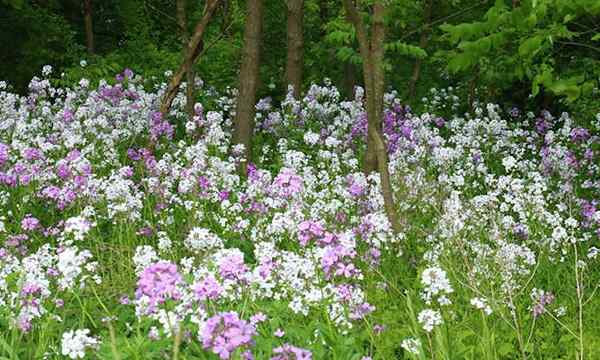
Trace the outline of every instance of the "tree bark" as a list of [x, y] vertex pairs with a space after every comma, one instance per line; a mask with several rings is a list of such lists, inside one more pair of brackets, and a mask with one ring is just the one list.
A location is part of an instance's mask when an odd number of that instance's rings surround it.
[[[433, 0], [428, 0], [425, 6], [424, 10], [423, 21], [425, 25], [421, 33], [419, 43], [419, 47], [424, 49], [427, 45], [429, 38], [430, 26], [433, 3]], [[415, 61], [411, 78], [409, 84], [409, 98], [413, 99], [416, 94], [416, 85], [420, 77], [421, 69], [423, 60], [419, 58], [415, 60]]]
[[210, 20], [221, 0], [208, 0], [202, 18], [197, 25], [191, 38], [187, 46], [186, 55], [177, 72], [175, 73], [170, 82], [164, 96], [160, 107], [160, 111], [163, 115], [168, 112], [183, 80], [187, 67], [192, 65], [200, 54], [202, 46], [202, 39]]
[[354, 91], [356, 84], [356, 69], [355, 65], [348, 61], [344, 62], [343, 81], [343, 88], [346, 96], [350, 98], [354, 97]]
[[369, 125], [373, 124], [367, 128], [367, 150], [364, 157], [364, 162], [363, 166], [365, 173], [369, 173], [377, 169], [377, 161], [374, 143], [373, 142], [372, 129], [376, 128], [377, 117], [374, 100], [375, 92], [373, 86], [373, 75], [371, 62], [372, 60], [371, 45], [366, 27], [352, 0], [344, 0], [344, 4], [348, 20], [354, 25], [359, 46], [359, 50], [363, 61], [363, 72], [365, 88], [366, 102], [366, 108]]
[[187, 28], [187, 19], [185, 5], [186, 0], [177, 0], [176, 4], [178, 24], [180, 28], [183, 48], [183, 58], [185, 59], [186, 87], [186, 112], [190, 120], [194, 115], [194, 104], [195, 100], [194, 96], [195, 88], [195, 78], [191, 61], [192, 57], [187, 54], [189, 50], [188, 46], [189, 40], [189, 34]]
[[384, 17], [386, 9], [382, 2], [376, 2], [373, 6], [373, 20], [370, 39], [365, 25], [352, 0], [344, 0], [344, 4], [349, 21], [354, 25], [358, 39], [363, 65], [368, 123], [367, 152], [365, 159], [365, 172], [379, 171], [380, 182], [386, 215], [395, 234], [400, 231], [401, 227], [395, 207], [388, 165], [387, 151], [381, 125], [383, 117], [383, 106], [385, 83], [384, 60], [384, 50], [385, 30]]
[[293, 93], [295, 98], [299, 98], [301, 92], [303, 71], [303, 53], [304, 41], [303, 32], [304, 0], [287, 0], [287, 49], [286, 78], [286, 84], [293, 86]]
[[95, 51], [94, 44], [94, 35], [93, 31], [92, 12], [92, 0], [84, 0], [84, 19], [86, 39], [86, 45], [88, 54], [92, 55]]
[[251, 154], [252, 136], [254, 126], [256, 95], [259, 80], [260, 52], [262, 30], [263, 4], [263, 0], [247, 0], [247, 16], [244, 33], [244, 43], [242, 55], [242, 60], [239, 77], [239, 90], [237, 100], [236, 113], [234, 123], [233, 144], [240, 144], [244, 145], [245, 158], [240, 165], [240, 172], [245, 176], [247, 168], [247, 163], [250, 159]]

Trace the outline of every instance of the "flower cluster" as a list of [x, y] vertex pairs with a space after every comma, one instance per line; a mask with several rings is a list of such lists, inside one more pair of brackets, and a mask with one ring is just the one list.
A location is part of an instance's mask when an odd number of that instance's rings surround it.
[[239, 349], [250, 347], [254, 344], [252, 337], [256, 335], [256, 330], [253, 325], [239, 318], [238, 314], [234, 312], [226, 312], [215, 315], [207, 320], [200, 335], [203, 348], [211, 350], [215, 354], [219, 355], [220, 359], [230, 359], [233, 354]]

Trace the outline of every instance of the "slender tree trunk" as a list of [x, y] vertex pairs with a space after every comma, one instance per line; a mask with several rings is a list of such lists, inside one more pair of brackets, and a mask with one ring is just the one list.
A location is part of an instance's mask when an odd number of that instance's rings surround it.
[[232, 11], [230, 9], [230, 5], [229, 1], [224, 1], [222, 5], [222, 12], [221, 33], [225, 34], [231, 22]]
[[233, 144], [244, 144], [245, 160], [241, 164], [240, 170], [242, 174], [246, 175], [247, 163], [250, 159], [251, 153], [252, 136], [254, 125], [256, 94], [260, 76], [259, 72], [260, 60], [260, 52], [262, 29], [263, 7], [263, 0], [247, 0], [247, 16], [244, 33], [244, 42], [240, 72], [239, 77], [239, 87], [233, 136]]
[[326, 31], [325, 26], [327, 24], [329, 16], [328, 0], [319, 0], [319, 15], [321, 26], [321, 37], [323, 37], [326, 35]]
[[85, 25], [86, 43], [87, 51], [89, 55], [94, 54], [95, 51], [94, 44], [93, 21], [92, 23], [92, 0], [84, 0], [84, 21]]
[[220, 2], [220, 0], [208, 0], [202, 18], [198, 24], [197, 24], [193, 34], [187, 46], [186, 55], [178, 70], [172, 78], [165, 93], [160, 107], [160, 111], [163, 115], [168, 112], [177, 94], [179, 88], [187, 71], [188, 66], [191, 66], [199, 55], [202, 47], [202, 39], [213, 14]]
[[[419, 47], [424, 49], [427, 45], [429, 38], [430, 26], [432, 9], [433, 5], [433, 0], [428, 0], [425, 6], [423, 18], [424, 25], [425, 25], [421, 33], [419, 43]], [[415, 60], [415, 61], [411, 78], [409, 84], [409, 98], [414, 98], [416, 94], [416, 86], [418, 81], [420, 77], [421, 69], [423, 60], [419, 58]]]
[[186, 2], [185, 0], [177, 0], [176, 4], [177, 12], [177, 20], [180, 28], [183, 48], [183, 57], [185, 60], [186, 84], [187, 84], [186, 91], [186, 112], [191, 119], [194, 115], [194, 104], [195, 100], [194, 96], [195, 84], [195, 78], [191, 61], [192, 57], [187, 54], [189, 50], [188, 46], [189, 40], [189, 34], [187, 29]]
[[300, 96], [302, 83], [303, 69], [303, 49], [304, 43], [303, 32], [304, 0], [287, 0], [287, 52], [286, 75], [286, 81], [287, 85], [292, 85], [294, 89], [294, 97], [297, 98]]
[[348, 18], [355, 27], [362, 59], [365, 86], [368, 123], [367, 153], [365, 160], [365, 172], [369, 173], [376, 170], [379, 172], [385, 211], [388, 219], [394, 232], [399, 232], [401, 227], [395, 207], [388, 165], [387, 151], [381, 125], [383, 117], [383, 105], [385, 84], [384, 57], [385, 23], [384, 25], [385, 5], [381, 2], [376, 2], [373, 6], [373, 20], [370, 40], [367, 32], [366, 27], [352, 0], [344, 0], [344, 4]]
[[[366, 108], [369, 124], [376, 121], [376, 113], [374, 99], [375, 92], [373, 86], [372, 67], [371, 62], [372, 60], [371, 45], [366, 27], [352, 0], [344, 0], [344, 4], [349, 22], [354, 25], [361, 55], [363, 63], [363, 71], [366, 99]], [[377, 160], [373, 141], [372, 130], [373, 126], [368, 126], [367, 147], [363, 166], [365, 173], [369, 173], [377, 169]]]
[[343, 83], [343, 87], [344, 91], [348, 97], [354, 97], [354, 89], [356, 85], [356, 69], [355, 65], [348, 61], [347, 60], [344, 64]]

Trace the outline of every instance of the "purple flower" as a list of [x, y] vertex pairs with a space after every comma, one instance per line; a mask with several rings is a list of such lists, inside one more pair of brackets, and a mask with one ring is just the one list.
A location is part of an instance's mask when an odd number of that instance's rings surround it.
[[409, 124], [408, 125], [405, 121], [400, 127], [402, 136], [408, 140], [412, 140], [412, 129]]
[[348, 180], [349, 185], [348, 188], [348, 192], [354, 197], [359, 197], [363, 195], [365, 191], [365, 188], [358, 183], [351, 177], [349, 177]]
[[69, 167], [66, 163], [63, 163], [59, 164], [56, 170], [58, 176], [62, 179], [66, 179], [70, 177], [72, 173]]
[[158, 112], [153, 112], [151, 115], [151, 124], [150, 133], [152, 141], [157, 141], [161, 136], [165, 136], [168, 140], [172, 139], [174, 133], [174, 129], [172, 125], [167, 121], [163, 119], [162, 113]]
[[287, 343], [283, 345], [272, 350], [274, 355], [271, 360], [312, 360], [312, 355], [310, 351], [300, 348], [291, 345]]
[[219, 284], [216, 280], [213, 275], [208, 275], [208, 276], [194, 285], [193, 290], [195, 295], [197, 299], [202, 301], [207, 299], [214, 300], [218, 299], [223, 291], [222, 287]]
[[141, 160], [141, 154], [137, 151], [134, 149], [130, 148], [127, 150], [127, 154], [129, 158], [133, 161], [137, 161]]
[[375, 310], [374, 306], [366, 302], [364, 303], [359, 305], [355, 307], [354, 308], [351, 312], [349, 316], [349, 318], [353, 320], [357, 320], [362, 319]]
[[9, 159], [10, 157], [9, 150], [10, 150], [9, 146], [5, 144], [0, 142], [0, 166], [4, 165]]
[[283, 197], [290, 197], [298, 193], [302, 190], [303, 184], [302, 178], [296, 174], [294, 170], [289, 168], [284, 168], [277, 176], [274, 181], [274, 186], [279, 190], [279, 194]]
[[298, 226], [298, 235], [299, 241], [302, 246], [306, 246], [310, 240], [314, 239], [319, 238], [324, 234], [324, 230], [322, 225], [318, 222], [312, 221], [302, 221]]
[[259, 179], [259, 174], [257, 170], [257, 168], [255, 164], [251, 162], [250, 161], [247, 165], [247, 175], [250, 180], [255, 181]]
[[227, 191], [220, 191], [218, 194], [220, 202], [221, 201], [225, 201], [225, 200], [229, 199], [230, 193]]
[[66, 108], [63, 112], [63, 116], [62, 114], [63, 119], [66, 123], [70, 123], [74, 119], [74, 115], [73, 112], [67, 109]]
[[551, 125], [547, 122], [545, 118], [537, 118], [537, 120], [535, 126], [536, 132], [541, 135], [545, 134], [551, 127]]
[[131, 69], [127, 68], [123, 71], [123, 73], [124, 77], [128, 79], [132, 79], [134, 75], [134, 73]]
[[198, 183], [200, 187], [203, 190], [207, 190], [209, 187], [210, 189], [211, 184], [207, 177], [203, 176], [200, 176], [198, 179]]
[[147, 296], [149, 301], [148, 312], [150, 313], [155, 311], [156, 305], [161, 304], [170, 299], [178, 300], [181, 295], [177, 287], [182, 281], [182, 276], [178, 273], [176, 264], [164, 261], [149, 265], [141, 274], [137, 284], [136, 297], [138, 299]]
[[375, 324], [373, 327], [373, 332], [378, 335], [384, 332], [382, 331], [385, 331], [385, 325], [379, 324]]
[[225, 312], [216, 315], [208, 319], [205, 324], [200, 335], [203, 348], [211, 351], [216, 354], [222, 359], [230, 359], [237, 349], [254, 346], [252, 337], [256, 335], [256, 330], [253, 325], [239, 318], [238, 314], [234, 312]]
[[263, 313], [259, 312], [252, 316], [251, 316], [250, 320], [251, 324], [256, 326], [258, 324], [267, 320], [267, 316]]
[[21, 228], [26, 231], [33, 231], [39, 228], [40, 226], [40, 221], [36, 218], [28, 214], [21, 222]]
[[226, 256], [219, 261], [219, 272], [222, 277], [226, 279], [234, 280], [238, 279], [242, 279], [243, 275], [248, 271], [248, 267], [244, 263], [243, 255], [240, 253], [235, 253]]
[[138, 235], [146, 237], [151, 237], [153, 233], [153, 229], [151, 227], [147, 226], [139, 229], [137, 233]]
[[26, 149], [25, 149], [23, 153], [23, 156], [26, 160], [31, 161], [38, 160], [43, 158], [43, 154], [40, 150], [36, 148], [31, 147]]
[[529, 235], [527, 226], [524, 225], [519, 223], [520, 224], [516, 224], [513, 228], [513, 232], [517, 237], [523, 239], [521, 240], [525, 240], [527, 239]]
[[551, 304], [554, 300], [555, 299], [554, 295], [550, 292], [546, 292], [542, 290], [539, 295], [537, 299], [537, 303], [533, 306], [532, 311], [534, 318], [536, 318], [543, 314], [546, 310], [546, 306]]
[[441, 117], [436, 117], [433, 121], [436, 127], [441, 128], [445, 126], [445, 119], [444, 119]]
[[590, 138], [590, 134], [588, 130], [584, 128], [575, 128], [571, 130], [570, 135], [571, 141], [576, 142], [583, 142], [589, 139]]
[[581, 204], [582, 210], [582, 216], [587, 223], [591, 222], [594, 218], [594, 216], [597, 210], [596, 207], [593, 202], [590, 202], [586, 200], [582, 200], [582, 206]]

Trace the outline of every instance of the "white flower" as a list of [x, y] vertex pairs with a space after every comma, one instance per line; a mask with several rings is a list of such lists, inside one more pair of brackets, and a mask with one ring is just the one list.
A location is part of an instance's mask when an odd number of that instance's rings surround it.
[[486, 315], [491, 315], [492, 311], [491, 307], [487, 304], [486, 299], [476, 297], [471, 299], [470, 303], [476, 308], [483, 311]]
[[92, 256], [91, 252], [87, 250], [79, 251], [74, 247], [68, 247], [58, 254], [57, 269], [62, 275], [58, 280], [59, 286], [63, 290], [73, 287], [75, 279], [82, 274], [85, 265], [91, 264], [88, 261]]
[[77, 217], [71, 217], [65, 221], [65, 228], [64, 232], [67, 234], [72, 234], [75, 240], [79, 241], [83, 240], [85, 235], [89, 232], [93, 224], [89, 222], [86, 218], [79, 216]]
[[71, 359], [80, 359], [85, 357], [85, 353], [88, 348], [97, 348], [99, 344], [99, 340], [89, 335], [90, 331], [89, 329], [79, 329], [74, 331], [70, 331], [63, 333], [61, 345], [62, 349], [62, 355], [67, 356]]
[[213, 249], [223, 248], [223, 242], [217, 235], [213, 234], [210, 230], [204, 228], [194, 227], [190, 232], [184, 242], [184, 244], [192, 250], [201, 252]]
[[516, 160], [515, 158], [511, 156], [506, 156], [502, 161], [503, 166], [505, 167], [506, 171], [510, 172], [516, 165]]
[[312, 132], [309, 131], [304, 134], [304, 142], [308, 145], [313, 145], [317, 144], [320, 138], [319, 134]]
[[159, 231], [157, 234], [158, 238], [158, 248], [162, 251], [166, 251], [170, 250], [172, 246], [172, 242], [167, 233], [163, 231]]
[[452, 293], [453, 289], [448, 279], [445, 271], [438, 266], [433, 266], [424, 270], [421, 276], [421, 282], [424, 287], [423, 299], [429, 304], [434, 296], [440, 296], [439, 302], [443, 305], [449, 304], [449, 300], [443, 295]]
[[48, 65], [44, 65], [42, 69], [42, 74], [45, 76], [47, 76], [51, 74], [53, 70], [52, 66]]
[[421, 311], [418, 315], [418, 322], [422, 325], [424, 330], [428, 332], [431, 332], [435, 326], [442, 324], [442, 318], [440, 312], [436, 310], [426, 309]]
[[420, 353], [421, 343], [422, 342], [418, 339], [414, 338], [410, 337], [412, 338], [407, 338], [402, 341], [400, 345], [406, 351], [412, 354], [417, 355]]
[[141, 274], [145, 268], [149, 266], [150, 264], [159, 260], [159, 258], [156, 252], [152, 246], [147, 245], [143, 245], [137, 247], [134, 254], [133, 259], [135, 266], [137, 275]]

